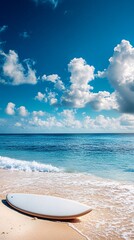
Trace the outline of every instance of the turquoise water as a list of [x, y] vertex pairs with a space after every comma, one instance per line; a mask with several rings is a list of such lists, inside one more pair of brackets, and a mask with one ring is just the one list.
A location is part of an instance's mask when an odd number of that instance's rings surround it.
[[0, 135], [0, 168], [11, 169], [15, 169], [27, 171], [39, 171], [58, 172], [62, 171], [69, 172], [82, 172], [92, 174], [103, 178], [107, 178], [116, 180], [127, 181], [134, 181], [134, 134], [15, 134], [7, 135]]

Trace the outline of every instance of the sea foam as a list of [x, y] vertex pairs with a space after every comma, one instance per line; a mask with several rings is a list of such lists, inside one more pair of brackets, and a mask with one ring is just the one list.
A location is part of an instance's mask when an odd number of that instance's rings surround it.
[[63, 170], [54, 166], [50, 165], [52, 164], [46, 164], [38, 163], [35, 161], [31, 161], [33, 162], [28, 161], [20, 160], [12, 158], [0, 156], [0, 168], [5, 169], [18, 170], [32, 172], [62, 172]]

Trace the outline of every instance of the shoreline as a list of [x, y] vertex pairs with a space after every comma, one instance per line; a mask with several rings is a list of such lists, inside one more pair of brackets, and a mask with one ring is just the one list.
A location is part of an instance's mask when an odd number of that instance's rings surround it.
[[[21, 190], [17, 187], [18, 186], [12, 188], [10, 184], [10, 177], [16, 182], [19, 178], [21, 174], [22, 178], [24, 173], [25, 176], [25, 172], [23, 172], [7, 170], [0, 169], [0, 174], [1, 178], [0, 185], [0, 190], [2, 185], [3, 185], [3, 189], [6, 185], [7, 189], [7, 190], [2, 192], [1, 190], [0, 195], [0, 211], [2, 218], [0, 218], [0, 240], [16, 240], [21, 239], [30, 240], [54, 240], [52, 239], [59, 240], [87, 240], [87, 238], [79, 231], [71, 226], [71, 221], [59, 221], [40, 218], [35, 217], [25, 214], [22, 213], [10, 207], [6, 201], [6, 194], [11, 190], [16, 189], [17, 192]], [[29, 192], [34, 193], [32, 192], [34, 191], [29, 189]], [[22, 190], [22, 192], [27, 192], [24, 190]], [[77, 219], [73, 221], [80, 221]], [[8, 176], [9, 178], [7, 178], [7, 174]]]
[[[90, 206], [93, 210], [92, 212], [72, 222], [64, 222], [67, 234], [71, 233], [67, 240], [72, 240], [73, 235], [73, 240], [75, 239], [74, 235], [77, 236], [76, 240], [83, 240], [88, 239], [92, 240], [96, 239], [101, 240], [101, 239], [118, 240], [124, 239], [127, 240], [131, 239], [133, 234], [134, 224], [132, 220], [133, 213], [134, 195], [134, 188], [132, 184], [117, 182], [110, 180], [105, 180], [94, 176], [90, 176], [85, 174], [61, 173], [51, 173], [33, 172], [29, 172], [6, 170], [0, 169], [0, 190], [0, 197], [5, 198], [7, 193], [15, 192], [32, 193], [50, 195], [56, 196], [63, 197], [81, 202], [86, 204]], [[56, 222], [50, 221], [51, 224], [53, 222], [55, 226], [62, 229], [63, 222]], [[45, 224], [47, 220], [43, 220], [44, 224]], [[1, 239], [8, 239], [6, 235], [6, 238], [0, 238]], [[49, 240], [50, 233], [47, 239]], [[56, 239], [55, 237], [52, 239]]]

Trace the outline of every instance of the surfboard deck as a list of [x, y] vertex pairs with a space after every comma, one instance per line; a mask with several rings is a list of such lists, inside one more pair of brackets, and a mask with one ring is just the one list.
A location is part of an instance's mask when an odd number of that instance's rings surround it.
[[58, 197], [51, 196], [45, 195], [30, 194], [16, 193], [11, 193], [6, 195], [6, 200], [10, 206], [19, 211], [32, 216], [50, 219], [61, 220], [65, 220], [74, 219], [81, 216], [89, 213], [92, 209], [88, 206], [75, 201]]

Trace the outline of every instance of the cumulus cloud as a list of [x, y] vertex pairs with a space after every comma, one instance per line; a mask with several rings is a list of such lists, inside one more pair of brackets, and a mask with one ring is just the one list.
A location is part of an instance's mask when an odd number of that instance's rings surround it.
[[[53, 84], [54, 88], [54, 91], [45, 90], [45, 93], [39, 92], [35, 98], [37, 100], [47, 102], [51, 105], [57, 106], [57, 102], [58, 104], [60, 95], [61, 97], [60, 101], [62, 106], [77, 108], [83, 108], [86, 106], [91, 106], [95, 111], [108, 110], [115, 109], [124, 113], [134, 113], [134, 49], [130, 43], [126, 40], [122, 40], [120, 44], [115, 47], [113, 55], [109, 60], [109, 67], [102, 72], [98, 71], [97, 77], [101, 78], [105, 77], [108, 78], [115, 91], [112, 93], [105, 91], [94, 92], [94, 90], [92, 86], [92, 82], [96, 76], [94, 67], [87, 64], [83, 58], [76, 58], [72, 59], [68, 65], [68, 70], [70, 73], [70, 85], [66, 89], [63, 83], [58, 74], [44, 75], [40, 78], [43, 82], [47, 81]], [[23, 83], [36, 84], [37, 82], [34, 69], [32, 71], [31, 65], [29, 61], [25, 61], [23, 65], [19, 62], [18, 54], [14, 51], [10, 50], [9, 54], [5, 54], [2, 50], [0, 53], [4, 60], [3, 69], [3, 75], [9, 78], [9, 83], [2, 77], [0, 81], [14, 85], [25, 84]], [[64, 118], [64, 122], [61, 123], [69, 126], [69, 122], [75, 122], [76, 126], [81, 126], [79, 121], [76, 121], [74, 111], [70, 112], [67, 111], [61, 114], [62, 118]], [[9, 105], [9, 110], [6, 110], [8, 115], [13, 115], [15, 112], [15, 106]], [[17, 110], [22, 117], [27, 114], [24, 106], [22, 106]], [[32, 114], [35, 117], [41, 117], [43, 113], [36, 113], [36, 112]], [[62, 97], [60, 92], [53, 92], [57, 89], [63, 91]], [[103, 120], [108, 122], [108, 119], [104, 119], [100, 117], [101, 122]], [[92, 120], [87, 118], [86, 122], [87, 121]], [[96, 119], [96, 123], [99, 121]], [[122, 122], [126, 122], [123, 119]], [[120, 124], [121, 126], [121, 119]]]
[[47, 102], [47, 98], [45, 92], [44, 94], [40, 92], [39, 91], [35, 97], [35, 101], [36, 100]]
[[61, 91], [65, 90], [65, 87], [62, 81], [58, 75], [57, 74], [53, 74], [46, 76], [45, 73], [42, 77], [42, 81], [46, 81], [54, 83], [54, 87], [59, 90]]
[[95, 110], [97, 111], [106, 110], [110, 110], [115, 109], [113, 110], [118, 110], [117, 98], [115, 92], [114, 92], [110, 94], [109, 92], [105, 91], [100, 91], [97, 93], [90, 93], [90, 100], [88, 104]]
[[14, 115], [15, 113], [15, 104], [11, 102], [10, 101], [7, 105], [6, 109], [5, 110], [6, 114], [10, 115]]
[[[134, 113], [134, 48], [129, 41], [123, 40], [115, 47], [113, 55], [109, 60], [109, 64], [108, 68], [103, 71], [98, 71], [98, 75], [94, 74], [94, 67], [87, 64], [83, 58], [74, 58], [68, 65], [68, 69], [71, 74], [70, 79], [70, 88], [66, 89], [61, 99], [61, 102], [63, 105], [77, 108], [82, 108], [86, 106], [91, 106], [93, 109], [98, 111], [115, 109], [123, 113]], [[96, 76], [100, 78], [107, 78], [112, 86], [115, 90], [112, 94], [107, 91], [100, 91], [95, 93], [93, 88], [91, 85], [91, 81], [93, 81]]]
[[55, 105], [58, 101], [56, 97], [57, 94], [54, 92], [49, 92], [48, 95], [48, 100], [50, 104], [51, 105]]
[[60, 116], [63, 117], [62, 124], [63, 126], [69, 128], [69, 127], [72, 128], [78, 128], [78, 129], [82, 127], [82, 125], [80, 121], [76, 119], [75, 115], [76, 113], [76, 111], [75, 110], [71, 110], [65, 109], [66, 110], [62, 110], [64, 111], [60, 113]]
[[21, 106], [17, 109], [20, 116], [24, 117], [28, 116], [28, 110], [24, 107], [26, 106]]
[[[65, 109], [61, 112], [54, 116], [40, 110], [41, 111], [34, 111], [30, 113], [27, 114], [27, 109], [23, 106], [16, 108], [14, 103], [10, 102], [7, 105], [6, 109], [6, 113], [9, 115], [15, 115], [15, 113], [18, 113], [18, 108], [20, 111], [18, 117], [24, 117], [29, 116], [26, 118], [18, 118], [17, 122], [16, 119], [12, 120], [12, 125], [16, 127], [22, 127], [22, 126], [26, 129], [28, 129], [32, 127], [36, 127], [42, 129], [60, 129], [63, 131], [67, 131], [72, 129], [72, 131], [87, 132], [132, 132], [134, 128], [134, 115], [127, 114], [123, 114], [117, 117], [113, 117], [105, 116], [101, 114], [97, 116], [94, 118], [90, 116], [85, 113], [81, 115], [81, 120], [79, 120], [77, 111], [74, 109]], [[3, 120], [2, 124], [7, 125], [5, 124], [9, 124]]]
[[118, 123], [117, 119], [106, 117], [102, 115], [98, 115], [96, 118], [92, 118], [89, 116], [87, 116], [85, 117], [83, 122], [84, 128], [89, 129], [91, 131], [101, 131], [108, 130], [110, 132], [118, 129], [119, 131], [119, 121]]
[[134, 126], [134, 116], [127, 114], [122, 114], [121, 116], [117, 117], [106, 117], [102, 115], [99, 115], [95, 118], [94, 119], [89, 116], [87, 116], [85, 117], [83, 122], [84, 128], [89, 129], [89, 130], [94, 132], [98, 131], [105, 132], [128, 132], [133, 130]]
[[56, 83], [57, 80], [61, 78], [56, 74], [54, 74], [48, 75], [48, 76], [44, 74], [42, 77], [42, 80], [45, 81], [49, 81], [53, 83]]
[[[118, 106], [115, 93], [110, 94], [109, 92], [105, 91], [100, 91], [97, 93], [93, 93], [93, 88], [90, 83], [94, 79], [95, 75], [94, 72], [95, 68], [92, 66], [88, 65], [84, 59], [82, 58], [73, 58], [68, 65], [68, 69], [71, 74], [70, 79], [70, 87], [65, 89], [65, 87], [59, 76], [56, 74], [48, 75], [43, 75], [41, 79], [43, 80], [41, 81], [48, 81], [54, 84], [55, 89], [59, 89], [63, 91], [63, 93], [60, 99], [60, 104], [63, 106], [77, 108], [82, 108], [86, 106], [90, 106], [97, 111], [114, 109], [118, 109]], [[48, 102], [52, 105], [57, 105], [58, 101], [57, 97], [56, 97], [58, 94], [54, 92], [47, 92], [45, 95], [41, 93], [37, 93], [39, 94], [34, 98], [39, 100], [40, 101], [44, 101], [44, 99], [48, 99], [45, 101]]]
[[63, 116], [65, 118], [70, 118], [68, 119], [73, 118], [74, 118], [74, 116], [76, 112], [76, 110], [74, 110], [64, 109], [63, 112], [60, 113], [60, 116]]
[[80, 129], [82, 126], [79, 120], [77, 120], [75, 116], [76, 112], [75, 110], [71, 110], [67, 109], [65, 110], [64, 110], [60, 113], [57, 115], [61, 118], [59, 119], [57, 119], [56, 116], [51, 116], [46, 118], [45, 120], [36, 115], [29, 121], [29, 124], [33, 126], [45, 127], [46, 128], [51, 128], [55, 127], [60, 128], [71, 128]]
[[94, 68], [93, 66], [89, 66], [83, 58], [74, 58], [68, 65], [68, 69], [71, 74], [70, 81], [71, 84], [69, 89], [65, 92], [62, 98], [62, 103], [69, 106], [69, 105], [77, 108], [84, 107], [85, 105], [89, 100], [89, 90], [93, 88], [89, 85], [89, 82], [94, 79]]
[[57, 94], [54, 92], [50, 92], [52, 91], [48, 92], [47, 92], [43, 94], [44, 93], [38, 92], [36, 96], [35, 95], [35, 100], [44, 101], [45, 103], [49, 102], [50, 105], [55, 105], [58, 101], [56, 97]]
[[41, 110], [37, 111], [33, 111], [32, 115], [33, 113], [33, 116], [40, 116], [41, 117], [45, 115], [45, 112]]
[[134, 113], [134, 48], [130, 43], [129, 41], [123, 40], [122, 40], [120, 44], [119, 44], [114, 48], [114, 52], [113, 55], [109, 60], [109, 67], [102, 72], [99, 72], [98, 75], [100, 77], [107, 77], [109, 80], [112, 86], [114, 87], [117, 101], [119, 106], [119, 110], [122, 112], [127, 113]]
[[57, 89], [61, 91], [65, 90], [65, 87], [61, 79], [58, 79], [55, 83], [54, 87]]
[[57, 120], [55, 116], [52, 116], [48, 118], [45, 120], [43, 120], [37, 116], [34, 117], [34, 118], [29, 121], [29, 124], [33, 126], [40, 127], [50, 128], [55, 127], [62, 127], [62, 123], [61, 122]]
[[46, 117], [42, 116], [36, 115], [32, 117], [29, 121], [29, 126], [38, 127], [45, 129], [50, 128], [48, 129], [55, 128], [64, 130], [71, 130], [71, 129], [82, 132], [131, 132], [134, 128], [134, 117], [133, 115], [125, 114], [120, 115], [122, 116], [116, 117], [111, 117], [105, 116], [101, 114], [94, 118], [85, 114], [82, 116], [81, 121], [77, 119], [77, 114], [76, 110], [65, 109], [60, 113], [58, 113], [58, 116], [52, 116]]
[[68, 65], [68, 69], [71, 74], [70, 79], [70, 88], [65, 91], [61, 99], [61, 101], [63, 105], [77, 108], [82, 108], [86, 106], [86, 105], [90, 105], [94, 109], [99, 111], [104, 109], [107, 110], [113, 109], [117, 109], [118, 107], [116, 103], [116, 98], [115, 94], [110, 94], [109, 92], [105, 91], [101, 91], [97, 93], [92, 92], [93, 88], [90, 84], [91, 81], [94, 80], [95, 75], [94, 72], [95, 68], [92, 66], [88, 65], [84, 59], [82, 58], [74, 58]]
[[0, 27], [0, 33], [1, 33], [7, 30], [8, 26], [6, 25], [2, 25], [4, 26]]
[[25, 63], [26, 67], [24, 69], [24, 66], [19, 62], [19, 58], [17, 53], [15, 51], [11, 50], [10, 50], [8, 54], [7, 54], [2, 51], [0, 51], [0, 55], [2, 56], [4, 62], [2, 67], [4, 79], [6, 76], [7, 80], [6, 83], [14, 85], [29, 84], [35, 84], [37, 83], [37, 79], [35, 74], [35, 70], [32, 69], [29, 61], [25, 61]]
[[20, 116], [24, 117], [28, 116], [29, 113], [25, 106], [21, 106], [18, 108], [16, 108], [16, 105], [14, 103], [10, 102], [7, 104], [7, 106], [5, 110], [6, 114], [11, 115], [15, 115], [17, 112]]

